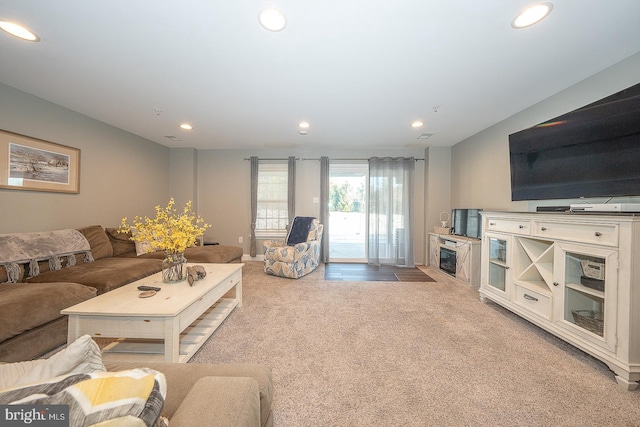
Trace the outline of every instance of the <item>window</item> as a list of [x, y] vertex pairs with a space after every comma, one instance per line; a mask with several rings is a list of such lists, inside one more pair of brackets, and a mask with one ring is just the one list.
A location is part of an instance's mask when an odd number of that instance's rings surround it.
[[272, 236], [283, 236], [287, 233], [285, 228], [288, 223], [288, 172], [286, 163], [260, 163], [258, 174], [257, 207], [256, 230], [256, 235], [261, 237]]

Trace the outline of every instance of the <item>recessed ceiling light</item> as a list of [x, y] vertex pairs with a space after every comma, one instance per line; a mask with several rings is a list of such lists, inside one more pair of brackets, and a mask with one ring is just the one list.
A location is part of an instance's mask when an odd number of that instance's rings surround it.
[[20, 38], [24, 40], [37, 42], [41, 40], [37, 35], [32, 32], [24, 27], [18, 24], [6, 21], [0, 21], [0, 28], [6, 32], [16, 37]]
[[186, 123], [184, 123], [180, 125], [180, 129], [181, 128], [185, 130], [191, 130], [193, 129], [191, 125]]
[[270, 31], [276, 32], [281, 31], [285, 28], [286, 24], [286, 19], [284, 15], [280, 10], [273, 8], [266, 8], [260, 12], [259, 17], [259, 21], [262, 26], [266, 29]]
[[412, 128], [418, 128], [423, 126], [425, 124], [422, 121], [418, 120], [415, 121], [411, 123], [411, 125]]
[[553, 8], [553, 4], [549, 2], [544, 2], [531, 5], [518, 14], [513, 20], [511, 24], [513, 28], [519, 29], [528, 27], [537, 23], [549, 15]]
[[307, 129], [310, 128], [310, 124], [308, 122], [304, 121], [302, 122], [300, 122], [298, 126], [303, 129]]

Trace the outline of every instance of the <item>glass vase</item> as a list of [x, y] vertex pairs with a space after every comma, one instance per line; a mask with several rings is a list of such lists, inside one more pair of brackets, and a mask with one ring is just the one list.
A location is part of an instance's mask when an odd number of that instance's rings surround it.
[[176, 283], [185, 280], [187, 276], [187, 261], [183, 253], [167, 253], [162, 262], [162, 279], [163, 283]]

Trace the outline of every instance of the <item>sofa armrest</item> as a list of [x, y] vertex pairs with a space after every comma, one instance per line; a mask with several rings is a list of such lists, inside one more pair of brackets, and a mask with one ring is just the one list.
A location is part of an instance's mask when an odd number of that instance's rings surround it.
[[260, 405], [258, 385], [254, 379], [245, 377], [203, 377], [195, 383], [175, 413], [170, 419], [169, 426], [174, 427], [212, 426], [221, 427], [260, 427]]
[[266, 426], [270, 424], [274, 389], [272, 378], [271, 369], [265, 365], [233, 363], [229, 364], [199, 363], [188, 363], [184, 364], [160, 362], [144, 363], [129, 361], [110, 361], [106, 359], [105, 364], [108, 371], [117, 371], [142, 367], [147, 367], [162, 372], [165, 376], [167, 383], [167, 394], [161, 415], [171, 419], [197, 381], [204, 377], [241, 377], [254, 379], [259, 384], [260, 415], [261, 425]]

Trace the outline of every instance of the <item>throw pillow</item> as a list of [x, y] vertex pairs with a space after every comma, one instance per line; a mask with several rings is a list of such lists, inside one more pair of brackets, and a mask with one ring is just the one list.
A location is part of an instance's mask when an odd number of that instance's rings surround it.
[[[135, 240], [136, 253], [137, 255], [138, 256], [155, 251], [151, 246], [150, 242], [146, 240], [142, 240], [142, 241]], [[138, 234], [138, 233], [136, 229], [132, 227], [131, 230], [132, 234], [135, 238]]]
[[0, 405], [20, 404], [47, 405], [51, 404], [68, 405], [69, 409], [68, 425], [77, 426], [99, 425], [104, 426], [160, 426], [165, 424], [160, 416], [166, 394], [166, 380], [164, 374], [147, 368], [141, 368], [118, 372], [97, 372], [86, 374], [71, 374], [20, 387], [0, 391]]
[[49, 358], [22, 362], [0, 364], [0, 389], [33, 383], [63, 375], [78, 373], [106, 372], [99, 347], [89, 335], [84, 335], [60, 351]]
[[113, 256], [117, 256], [125, 253], [136, 252], [135, 247], [135, 243], [131, 239], [132, 235], [131, 232], [123, 233], [118, 232], [118, 228], [107, 227], [105, 230], [110, 240], [111, 244], [113, 248]]
[[293, 246], [300, 243], [307, 241], [310, 228], [312, 224], [315, 219], [314, 217], [295, 217], [292, 223], [287, 236], [286, 241], [287, 246]]
[[79, 232], [83, 234], [89, 243], [94, 260], [111, 257], [113, 256], [113, 249], [110, 241], [103, 227], [99, 225], [94, 225], [83, 227], [78, 229]]

